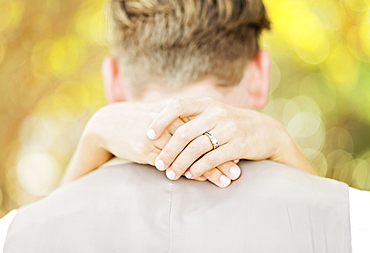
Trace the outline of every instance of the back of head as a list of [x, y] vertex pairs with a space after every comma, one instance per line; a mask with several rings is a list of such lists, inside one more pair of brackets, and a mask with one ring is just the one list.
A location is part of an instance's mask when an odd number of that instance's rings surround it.
[[120, 0], [109, 0], [110, 17], [112, 22], [113, 34], [112, 46], [115, 56], [119, 63], [120, 71], [130, 84], [131, 93], [137, 96], [150, 84], [164, 83], [163, 90], [172, 90], [206, 78], [213, 78], [217, 85], [226, 86], [238, 85], [243, 76], [243, 71], [249, 59], [253, 58], [258, 50], [258, 41], [261, 30], [269, 28], [270, 24], [266, 15], [265, 8], [261, 0]]

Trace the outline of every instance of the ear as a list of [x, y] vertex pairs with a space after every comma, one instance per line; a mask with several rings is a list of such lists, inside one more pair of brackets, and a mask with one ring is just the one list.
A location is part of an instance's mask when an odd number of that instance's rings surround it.
[[122, 81], [120, 77], [118, 66], [117, 62], [115, 58], [111, 56], [106, 56], [103, 61], [102, 64], [101, 70], [104, 86], [104, 90], [106, 98], [108, 102], [109, 103], [113, 103], [126, 101], [126, 96]]
[[254, 59], [249, 64], [254, 66], [252, 68], [253, 73], [252, 74], [253, 78], [249, 86], [249, 92], [252, 105], [254, 108], [259, 109], [263, 108], [267, 104], [268, 100], [270, 83], [270, 77], [271, 59], [268, 52], [264, 50], [259, 50], [256, 55]]

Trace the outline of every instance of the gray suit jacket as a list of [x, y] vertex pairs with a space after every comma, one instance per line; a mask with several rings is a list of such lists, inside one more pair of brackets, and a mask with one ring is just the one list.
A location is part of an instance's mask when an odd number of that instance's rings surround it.
[[242, 169], [242, 177], [226, 189], [219, 189], [210, 183], [193, 181], [182, 178], [177, 181], [169, 181], [163, 173], [150, 166], [133, 164], [117, 165], [99, 169], [55, 191], [43, 199], [19, 209], [10, 227], [5, 245], [5, 252], [128, 252], [256, 252], [260, 253], [275, 252], [293, 253], [318, 252], [351, 252], [348, 189], [347, 185], [333, 180], [312, 176], [298, 169], [269, 161], [243, 162], [239, 164]]

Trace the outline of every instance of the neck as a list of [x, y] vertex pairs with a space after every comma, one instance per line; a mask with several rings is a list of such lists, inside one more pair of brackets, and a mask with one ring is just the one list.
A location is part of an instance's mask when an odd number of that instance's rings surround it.
[[157, 100], [167, 98], [195, 98], [210, 97], [221, 102], [229, 104], [234, 106], [241, 107], [250, 107], [248, 100], [248, 95], [246, 91], [242, 91], [239, 86], [229, 87], [222, 87], [214, 85], [209, 82], [204, 81], [194, 84], [188, 85], [178, 90], [171, 92], [163, 92], [158, 89], [154, 88], [150, 89], [145, 93], [141, 99], [142, 101]]

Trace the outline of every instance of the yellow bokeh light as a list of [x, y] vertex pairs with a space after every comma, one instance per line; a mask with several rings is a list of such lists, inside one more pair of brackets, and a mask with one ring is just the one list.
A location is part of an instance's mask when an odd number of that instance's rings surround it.
[[359, 38], [361, 46], [364, 52], [370, 57], [370, 25], [362, 25], [359, 31]]
[[97, 43], [101, 45], [107, 46], [106, 33], [106, 20], [105, 20], [102, 2], [98, 3], [93, 3], [86, 7], [82, 8], [76, 15], [74, 23], [77, 31], [81, 37], [83, 37], [85, 41], [92, 43]]
[[16, 28], [19, 24], [22, 18], [23, 12], [24, 12], [23, 5], [21, 1], [15, 0], [9, 0], [7, 1], [1, 1], [0, 4], [1, 13], [0, 18], [0, 31], [6, 28], [8, 29], [12, 29]]
[[27, 154], [21, 157], [17, 165], [17, 175], [21, 186], [30, 193], [36, 196], [45, 196], [52, 190], [56, 187], [60, 177], [61, 168], [56, 159], [48, 154], [36, 153], [34, 154]]
[[305, 62], [311, 64], [318, 64], [324, 61], [328, 56], [330, 48], [329, 42], [327, 38], [326, 34], [323, 28], [318, 25], [316, 20], [312, 15], [308, 18], [297, 22], [294, 26], [297, 31], [295, 33], [295, 37], [293, 42], [295, 51], [300, 58]]
[[339, 169], [338, 172], [339, 173], [340, 173], [340, 169], [347, 165], [347, 164], [353, 160], [352, 157], [352, 155], [350, 153], [340, 149], [333, 151], [327, 155], [327, 159], [328, 167], [335, 169]]
[[358, 63], [349, 52], [346, 46], [337, 45], [331, 52], [326, 62], [325, 67], [325, 71], [328, 77], [336, 83], [338, 88], [342, 91], [348, 91], [352, 89], [356, 86], [356, 82], [358, 79]]
[[341, 0], [345, 6], [347, 6], [351, 9], [355, 11], [362, 12], [367, 10], [368, 6], [367, 2], [364, 0]]
[[344, 150], [347, 152], [353, 152], [354, 144], [353, 139], [351, 135], [346, 129], [338, 127], [333, 127], [327, 131], [327, 141], [326, 145], [328, 150], [335, 150], [339, 149], [340, 150]]
[[283, 113], [283, 123], [287, 125], [297, 114], [303, 112], [307, 113], [311, 113], [319, 117], [320, 117], [321, 113], [320, 109], [319, 108], [314, 100], [308, 97], [304, 96], [297, 96], [292, 99], [286, 103]]
[[325, 77], [320, 73], [314, 73], [305, 77], [302, 82], [299, 91], [301, 95], [314, 99], [314, 103], [310, 102], [311, 107], [316, 109], [316, 104], [322, 112], [324, 114], [328, 113], [332, 111], [336, 104], [336, 93], [335, 89], [332, 85], [328, 85]]
[[359, 188], [364, 189], [369, 189], [370, 187], [370, 185], [367, 185], [369, 175], [370, 171], [370, 164], [364, 160], [358, 159], [356, 159], [356, 166], [354, 170], [353, 176], [353, 180], [357, 185]]
[[82, 65], [85, 59], [85, 46], [82, 40], [75, 36], [66, 36], [61, 38], [54, 42], [50, 49], [49, 53], [49, 57], [48, 57], [51, 69], [56, 76], [70, 75], [79, 69]]
[[4, 58], [6, 50], [6, 42], [5, 40], [1, 40], [1, 37], [0, 40], [0, 64]]
[[311, 136], [316, 133], [319, 128], [321, 123], [321, 118], [316, 115], [312, 113], [305, 112], [301, 112], [297, 114], [296, 114], [288, 124], [287, 127], [288, 132], [294, 137], [299, 138], [306, 138]]
[[329, 30], [333, 30], [335, 31], [341, 28], [342, 28], [345, 23], [346, 19], [346, 13], [342, 5], [338, 5], [336, 1], [327, 0], [323, 1], [316, 1], [312, 11], [318, 19], [318, 21], [325, 29]]
[[50, 72], [51, 68], [48, 59], [48, 53], [50, 49], [55, 41], [52, 40], [48, 38], [40, 38], [34, 45], [32, 49], [31, 58], [31, 66], [33, 74], [38, 75], [44, 75]]

